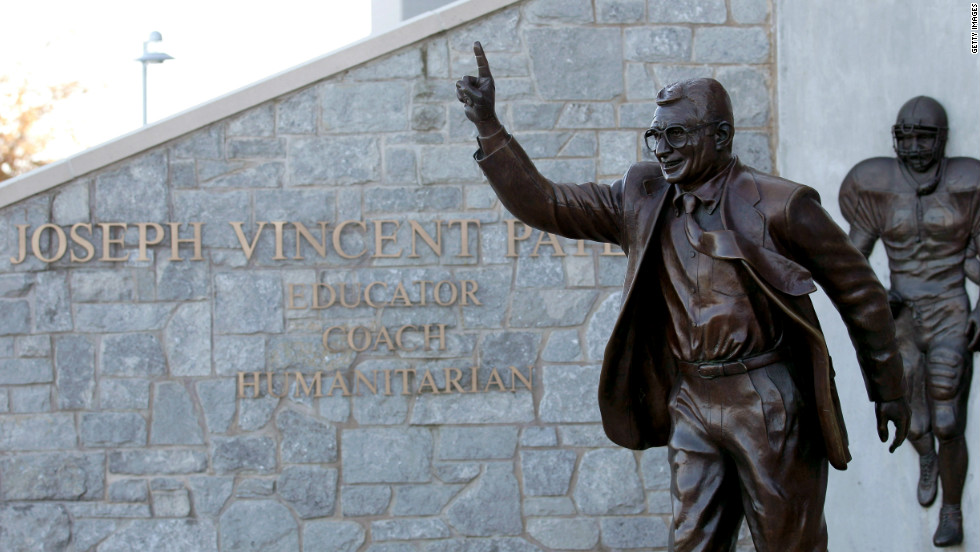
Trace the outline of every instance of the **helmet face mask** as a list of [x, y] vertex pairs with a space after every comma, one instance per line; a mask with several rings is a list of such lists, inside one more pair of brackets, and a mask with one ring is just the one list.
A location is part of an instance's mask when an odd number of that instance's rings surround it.
[[898, 114], [896, 124], [892, 127], [893, 145], [896, 154], [907, 167], [917, 172], [924, 172], [943, 158], [948, 130], [948, 122], [945, 110], [936, 100], [922, 95], [910, 100], [903, 105]]
[[892, 129], [893, 145], [896, 154], [908, 167], [917, 172], [923, 172], [943, 158], [947, 129], [933, 126], [911, 125], [894, 125]]

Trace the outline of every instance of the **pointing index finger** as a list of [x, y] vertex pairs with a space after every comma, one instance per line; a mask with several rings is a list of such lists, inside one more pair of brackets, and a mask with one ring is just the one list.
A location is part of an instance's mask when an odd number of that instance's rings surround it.
[[478, 41], [474, 43], [474, 52], [478, 67], [478, 75], [482, 78], [490, 78], [492, 77], [486, 57], [481, 43]]

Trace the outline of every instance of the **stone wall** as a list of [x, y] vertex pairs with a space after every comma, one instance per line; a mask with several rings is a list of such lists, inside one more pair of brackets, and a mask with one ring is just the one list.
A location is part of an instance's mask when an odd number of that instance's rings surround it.
[[643, 152], [641, 134], [653, 116], [655, 92], [669, 80], [714, 75], [732, 92], [736, 115], [736, 149], [746, 163], [771, 171], [773, 53], [768, 1], [539, 0], [525, 2], [324, 80], [1, 210], [0, 228], [0, 548], [7, 550], [273, 550], [397, 552], [666, 549], [670, 509], [665, 449], [629, 452], [604, 439], [595, 396], [601, 354], [619, 306], [625, 258], [600, 246], [549, 239], [511, 224], [472, 161], [474, 134], [455, 99], [453, 79], [475, 70], [471, 43], [482, 40], [497, 81], [500, 115], [546, 174], [556, 180], [612, 182]]

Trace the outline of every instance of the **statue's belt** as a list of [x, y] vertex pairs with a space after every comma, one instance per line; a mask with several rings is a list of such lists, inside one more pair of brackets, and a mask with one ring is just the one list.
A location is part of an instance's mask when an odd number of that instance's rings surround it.
[[779, 362], [791, 359], [790, 351], [787, 347], [781, 346], [772, 350], [738, 360], [714, 361], [697, 361], [693, 362], [677, 360], [676, 364], [680, 371], [686, 375], [696, 376], [706, 379], [711, 379], [724, 376], [741, 374]]

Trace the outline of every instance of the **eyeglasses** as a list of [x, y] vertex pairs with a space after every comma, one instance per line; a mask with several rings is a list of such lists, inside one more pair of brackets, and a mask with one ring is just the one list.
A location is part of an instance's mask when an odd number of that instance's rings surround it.
[[681, 148], [687, 145], [690, 138], [691, 133], [708, 126], [718, 124], [724, 121], [714, 121], [701, 124], [689, 129], [681, 125], [671, 125], [663, 129], [651, 128], [645, 131], [644, 138], [647, 147], [651, 152], [656, 151], [660, 139], [664, 138], [669, 146], [673, 148]]

